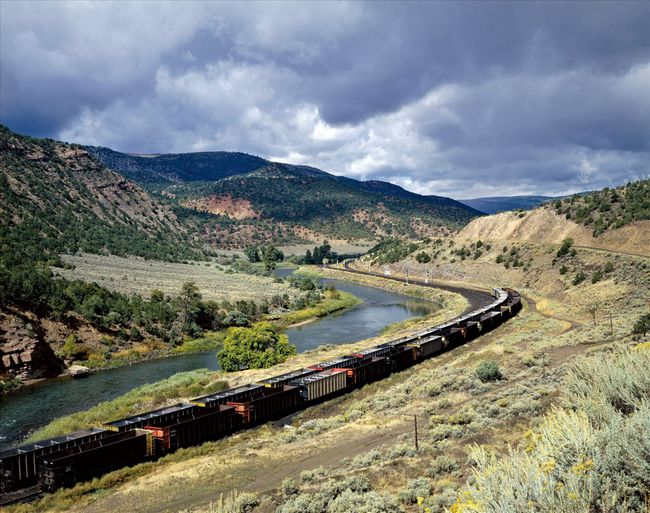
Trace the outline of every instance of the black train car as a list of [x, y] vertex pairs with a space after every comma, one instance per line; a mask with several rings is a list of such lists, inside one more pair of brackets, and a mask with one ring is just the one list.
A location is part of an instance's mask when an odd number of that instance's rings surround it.
[[184, 419], [174, 423], [160, 425], [144, 426], [146, 430], [151, 432], [156, 441], [157, 454], [173, 451], [179, 448], [202, 444], [204, 442], [217, 440], [242, 428], [242, 417], [237, 414], [233, 406], [218, 405], [215, 409], [189, 419]]
[[416, 361], [416, 350], [412, 347], [402, 346], [398, 346], [390, 354], [389, 359], [391, 362], [392, 372], [398, 372], [412, 366]]
[[91, 429], [74, 432], [66, 435], [43, 440], [30, 444], [5, 450], [0, 453], [0, 492], [7, 492], [35, 485], [38, 480], [39, 463], [42, 456], [51, 454], [114, 434], [106, 429], [92, 428]]
[[369, 357], [359, 360], [353, 364], [345, 368], [347, 376], [347, 387], [357, 387], [383, 378], [389, 375], [391, 371], [390, 361], [385, 356], [380, 357]]
[[127, 431], [119, 432], [103, 438], [48, 455], [43, 456], [39, 466], [40, 482], [44, 491], [53, 491], [62, 487], [73, 486], [75, 483], [85, 481], [122, 467], [138, 464], [153, 456], [153, 440], [150, 432], [140, 429], [134, 429]]
[[234, 407], [237, 414], [240, 415], [245, 426], [256, 425], [271, 420], [281, 418], [297, 410], [302, 403], [301, 396], [301, 389], [295, 386], [285, 385], [280, 388], [274, 388], [264, 387], [257, 395], [228, 402], [227, 405]]
[[201, 411], [196, 404], [188, 403], [179, 403], [167, 407], [139, 414], [109, 422], [103, 425], [108, 429], [119, 432], [126, 431], [138, 428], [143, 428], [148, 425], [160, 425], [163, 423], [168, 424], [178, 422], [184, 419], [190, 418]]

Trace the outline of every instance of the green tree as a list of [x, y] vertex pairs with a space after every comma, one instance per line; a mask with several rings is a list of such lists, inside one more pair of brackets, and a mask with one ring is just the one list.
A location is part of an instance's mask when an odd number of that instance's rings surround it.
[[190, 323], [195, 315], [198, 311], [198, 305], [202, 297], [197, 286], [194, 282], [187, 282], [182, 285], [180, 296], [178, 296], [179, 314], [182, 325], [186, 325]]
[[262, 249], [262, 256], [261, 258], [266, 270], [270, 272], [276, 267], [276, 262], [284, 260], [284, 254], [279, 250], [272, 245], [268, 245]]
[[218, 361], [223, 370], [229, 372], [247, 368], [267, 368], [283, 362], [290, 356], [296, 354], [296, 346], [288, 343], [288, 337], [283, 334], [279, 334], [273, 325], [264, 321], [250, 328], [240, 327], [230, 328], [224, 342], [222, 350], [218, 352]]
[[636, 322], [633, 327], [633, 334], [641, 335], [645, 336], [650, 329], [650, 312], [641, 316]]
[[257, 246], [248, 246], [244, 251], [245, 254], [250, 262], [253, 263], [260, 262], [260, 255]]

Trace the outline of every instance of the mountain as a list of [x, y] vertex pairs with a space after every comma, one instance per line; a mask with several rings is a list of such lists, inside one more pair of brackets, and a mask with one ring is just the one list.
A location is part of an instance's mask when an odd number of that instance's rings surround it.
[[485, 197], [472, 199], [458, 200], [462, 203], [486, 214], [493, 214], [499, 212], [515, 210], [530, 210], [537, 207], [546, 202], [557, 199], [558, 197], [529, 195], [523, 195], [521, 196]]
[[577, 245], [650, 256], [650, 180], [643, 180], [620, 187], [576, 195], [549, 203], [528, 212], [506, 212], [474, 219], [457, 234], [459, 239], [491, 241], [524, 241], [559, 244], [567, 237], [572, 238]]
[[143, 155], [126, 154], [114, 151], [108, 148], [88, 146], [84, 148], [108, 167], [117, 171], [125, 177], [130, 180], [144, 184], [153, 183], [168, 183], [190, 181], [212, 181], [238, 174], [249, 172], [263, 167], [269, 163], [264, 159], [243, 153], [231, 152], [204, 152], [177, 154]]
[[371, 239], [386, 235], [417, 237], [446, 234], [461, 227], [480, 212], [450, 198], [418, 195], [393, 184], [379, 181], [361, 181], [334, 175], [312, 167], [276, 163], [242, 153], [213, 152], [159, 155], [128, 155], [104, 148], [85, 148], [109, 167], [140, 184], [170, 206], [195, 233], [221, 247], [238, 247], [267, 239], [280, 243], [315, 241], [324, 239]]
[[126, 254], [169, 260], [189, 258], [200, 254], [190, 239], [187, 229], [182, 226], [171, 209], [153, 198], [141, 188], [105, 166], [82, 147], [46, 139], [37, 139], [16, 134], [0, 125], [0, 237], [54, 253], [84, 251], [98, 253]]

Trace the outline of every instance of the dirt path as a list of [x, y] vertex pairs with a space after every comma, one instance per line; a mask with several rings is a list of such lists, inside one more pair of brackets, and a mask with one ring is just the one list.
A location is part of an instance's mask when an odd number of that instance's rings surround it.
[[283, 480], [288, 477], [298, 480], [302, 470], [311, 470], [321, 466], [330, 467], [338, 465], [343, 457], [353, 457], [374, 448], [392, 443], [401, 435], [410, 431], [413, 427], [408, 421], [385, 427], [379, 427], [362, 430], [348, 429], [344, 436], [328, 437], [327, 444], [306, 443], [292, 449], [291, 453], [278, 454], [271, 452], [261, 456], [247, 458], [235, 467], [229, 467], [226, 475], [213, 472], [203, 472], [203, 468], [210, 468], [209, 456], [192, 463], [197, 468], [197, 476], [187, 477], [188, 462], [166, 465], [159, 470], [160, 480], [153, 476], [145, 476], [131, 486], [127, 485], [118, 491], [91, 504], [71, 510], [92, 513], [104, 513], [108, 511], [127, 511], [131, 513], [151, 513], [174, 512], [205, 506], [218, 499], [221, 493], [225, 494], [234, 489], [259, 493], [268, 492], [280, 487]]

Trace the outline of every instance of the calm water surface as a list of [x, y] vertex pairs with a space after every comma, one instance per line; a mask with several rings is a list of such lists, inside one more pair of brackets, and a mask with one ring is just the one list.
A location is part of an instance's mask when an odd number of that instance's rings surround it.
[[[0, 398], [0, 448], [17, 444], [32, 431], [58, 417], [87, 409], [101, 402], [113, 399], [136, 387], [164, 379], [176, 373], [203, 368], [219, 369], [215, 353], [199, 353], [149, 361], [134, 365], [101, 372], [84, 379], [59, 378], [42, 382]], [[375, 336], [387, 325], [429, 313], [435, 308], [432, 303], [385, 291], [338, 280], [323, 280], [335, 285], [337, 289], [351, 293], [363, 300], [361, 305], [308, 324], [286, 330], [290, 342], [296, 345], [299, 353], [325, 344], [345, 344]], [[285, 277], [293, 271], [286, 269], [281, 269], [276, 272], [279, 276]]]

